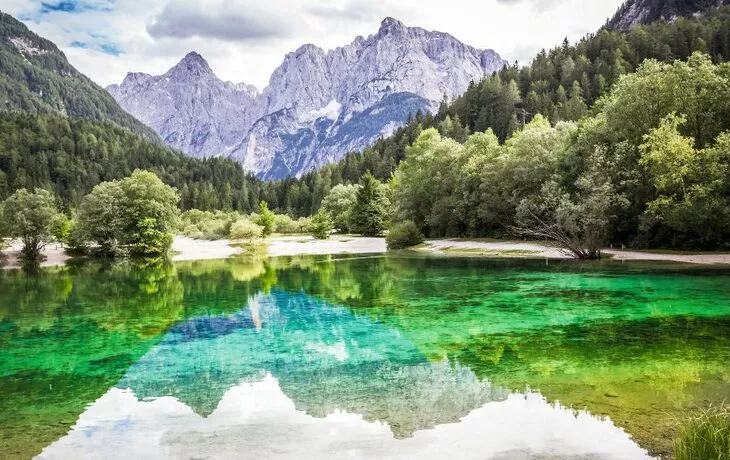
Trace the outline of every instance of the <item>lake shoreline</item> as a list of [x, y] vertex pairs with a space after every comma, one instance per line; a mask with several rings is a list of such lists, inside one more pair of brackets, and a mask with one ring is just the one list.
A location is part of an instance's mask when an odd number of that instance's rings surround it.
[[[454, 239], [432, 239], [411, 250], [417, 252], [445, 256], [566, 260], [572, 259], [555, 247], [541, 242]], [[377, 254], [388, 252], [384, 238], [374, 238], [346, 235], [333, 235], [329, 240], [317, 240], [307, 235], [275, 236], [266, 240], [268, 257], [312, 255]], [[186, 261], [224, 259], [244, 254], [245, 250], [229, 240], [199, 240], [178, 235], [173, 241], [171, 261]], [[650, 261], [682, 263], [704, 265], [719, 265], [730, 264], [730, 253], [697, 253], [645, 251], [626, 249], [605, 249], [604, 253], [608, 258], [619, 261]], [[44, 250], [45, 260], [40, 263], [41, 267], [55, 267], [64, 266], [72, 257], [67, 254], [60, 245], [50, 244]], [[1, 252], [6, 257], [2, 269], [21, 268], [19, 257], [21, 246], [16, 242]]]

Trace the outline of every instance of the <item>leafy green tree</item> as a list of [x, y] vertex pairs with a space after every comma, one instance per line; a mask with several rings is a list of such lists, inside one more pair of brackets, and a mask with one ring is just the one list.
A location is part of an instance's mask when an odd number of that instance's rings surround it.
[[176, 228], [179, 215], [178, 203], [180, 198], [176, 190], [162, 182], [158, 176], [151, 172], [138, 170], [133, 172], [131, 176], [120, 181], [120, 187], [124, 197], [120, 207], [123, 225], [122, 230], [122, 243], [127, 246], [130, 254], [140, 256], [158, 256], [167, 253], [172, 243], [172, 230]]
[[360, 188], [357, 193], [357, 199], [351, 215], [352, 226], [353, 230], [366, 236], [379, 236], [387, 227], [387, 223], [389, 211], [390, 203], [388, 199], [385, 185], [380, 182], [371, 174], [367, 171], [360, 181]]
[[454, 194], [466, 158], [464, 146], [449, 138], [444, 138], [434, 129], [427, 129], [421, 133], [414, 143], [406, 149], [406, 157], [395, 172], [393, 180], [393, 190], [395, 215], [398, 220], [412, 220], [422, 231], [430, 236], [437, 236], [459, 233], [462, 227], [455, 209], [459, 198]]
[[63, 213], [57, 213], [53, 218], [50, 225], [50, 231], [55, 240], [63, 245], [68, 245], [69, 242], [73, 224], [71, 220]]
[[275, 214], [269, 210], [268, 203], [262, 200], [259, 205], [259, 216], [257, 220], [256, 219], [256, 224], [262, 227], [262, 236], [265, 238], [269, 236], [274, 232], [275, 220]]
[[331, 218], [328, 212], [321, 210], [312, 217], [310, 232], [316, 239], [324, 240], [329, 238], [334, 226]]
[[77, 219], [77, 226], [78, 238], [94, 246], [99, 254], [111, 257], [117, 253], [122, 237], [122, 230], [124, 226], [124, 216], [122, 216], [122, 203], [125, 199], [124, 193], [118, 180], [102, 183], [94, 187], [90, 193], [84, 197], [79, 208]]
[[617, 208], [626, 205], [626, 199], [617, 193], [609, 177], [604, 152], [596, 151], [592, 159], [591, 167], [577, 182], [575, 192], [571, 194], [553, 180], [546, 182], [538, 193], [522, 200], [516, 211], [517, 226], [511, 228], [515, 233], [521, 236], [542, 240], [554, 240], [563, 252], [579, 259], [598, 259], [609, 235], [611, 222], [615, 217]]
[[322, 201], [322, 209], [328, 213], [333, 219], [334, 227], [341, 232], [349, 232], [350, 215], [357, 199], [357, 195], [360, 185], [349, 185], [339, 184], [332, 188]]
[[[516, 209], [522, 199], [538, 194], [544, 183], [550, 180], [557, 171], [560, 157], [566, 146], [574, 130], [574, 125], [570, 123], [560, 123], [554, 128], [545, 117], [538, 115], [522, 129], [512, 134], [500, 148], [488, 133], [481, 139], [467, 142], [469, 162], [463, 172], [459, 174], [460, 183], [457, 193], [460, 203], [457, 207], [457, 211], [467, 223], [468, 234], [483, 236], [500, 237], [505, 235], [509, 227], [515, 224]], [[463, 197], [469, 200], [462, 203]]]
[[51, 224], [57, 212], [54, 197], [49, 191], [36, 188], [33, 192], [23, 188], [18, 190], [5, 200], [2, 212], [6, 233], [9, 237], [21, 239], [23, 243], [22, 256], [30, 260], [36, 260], [40, 258], [43, 249], [51, 237]]
[[121, 249], [138, 256], [157, 256], [165, 254], [170, 248], [172, 241], [172, 231], [176, 226], [179, 212], [177, 206], [179, 198], [175, 190], [162, 182], [155, 174], [145, 171], [135, 171], [131, 176], [120, 181], [106, 182], [98, 185], [83, 200], [79, 210], [78, 221], [79, 230], [84, 239], [96, 245], [97, 250], [104, 255], [114, 255]]
[[715, 145], [704, 149], [696, 149], [694, 139], [682, 135], [679, 130], [686, 121], [686, 117], [672, 114], [663, 119], [658, 127], [645, 136], [645, 142], [640, 146], [641, 156], [640, 164], [648, 170], [656, 197], [649, 202], [642, 223], [649, 232], [660, 224], [672, 230], [672, 246], [681, 247], [688, 241], [692, 241], [694, 246], [705, 248], [724, 247], [730, 240], [730, 196], [727, 192], [730, 173], [730, 132], [719, 135]]
[[602, 111], [611, 127], [616, 130], [616, 134], [638, 146], [648, 132], [657, 127], [662, 119], [674, 112], [683, 114], [687, 119], [680, 129], [685, 135], [692, 136], [698, 146], [703, 147], [711, 143], [730, 123], [730, 89], [727, 65], [713, 65], [709, 56], [695, 52], [686, 62], [678, 61], [666, 64], [650, 59], [641, 64], [636, 72], [625, 76], [620, 79], [609, 97], [602, 101]]
[[173, 236], [170, 232], [162, 228], [158, 220], [152, 217], [146, 217], [136, 222], [133, 233], [129, 237], [129, 250], [131, 255], [145, 257], [150, 257], [161, 256], [167, 253], [172, 244]]
[[[495, 236], [503, 230], [501, 220], [497, 217], [499, 205], [507, 203], [500, 197], [499, 186], [500, 165], [504, 162], [501, 157], [504, 152], [499, 140], [491, 129], [485, 132], [472, 134], [465, 144], [466, 156], [466, 161], [459, 175], [455, 193], [458, 198], [455, 211], [460, 221], [465, 225], [467, 234], [473, 236]], [[489, 201], [492, 206], [484, 206]]]

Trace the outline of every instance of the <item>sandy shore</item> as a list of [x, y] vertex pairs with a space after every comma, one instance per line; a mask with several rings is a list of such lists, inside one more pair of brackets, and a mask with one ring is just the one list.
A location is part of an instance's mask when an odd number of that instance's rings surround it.
[[331, 254], [353, 254], [382, 253], [387, 251], [384, 238], [376, 238], [345, 236], [340, 236], [336, 235], [327, 240], [318, 240], [308, 236], [287, 236], [270, 238], [268, 241], [268, 252], [270, 256], [318, 255]]
[[[371, 238], [337, 235], [327, 240], [317, 240], [309, 236], [276, 236], [266, 240], [269, 256], [277, 256], [383, 253], [387, 251], [384, 238]], [[504, 257], [567, 259], [567, 256], [554, 247], [536, 242], [491, 242], [456, 239], [440, 239], [428, 241], [417, 250], [435, 254]], [[231, 245], [229, 240], [206, 241], [183, 237], [175, 237], [172, 248], [174, 261], [221, 259], [244, 253], [243, 249]], [[666, 261], [697, 264], [730, 264], [730, 253], [678, 254], [606, 249], [604, 253], [618, 260]], [[44, 251], [46, 258], [40, 265], [44, 267], [63, 266], [70, 257], [64, 253], [60, 245], [49, 244]], [[20, 242], [14, 242], [11, 247], [2, 252], [7, 256], [3, 268], [16, 268], [20, 265], [18, 259], [21, 247]]]
[[629, 261], [633, 260], [656, 261], [666, 261], [696, 264], [705, 264], [709, 265], [716, 264], [730, 264], [730, 253], [683, 254], [653, 253], [627, 250], [607, 250], [603, 252], [616, 260], [624, 260]]
[[216, 240], [212, 241], [206, 240], [198, 240], [187, 237], [178, 236], [174, 239], [172, 247], [172, 261], [202, 260], [221, 259], [240, 254], [244, 251], [240, 248], [231, 246], [229, 240]]
[[[230, 246], [230, 242], [227, 240], [205, 241], [201, 240], [196, 240], [186, 237], [176, 237], [173, 242], [172, 251], [172, 261], [220, 259], [225, 258], [242, 253], [242, 249]], [[41, 267], [48, 267], [63, 266], [71, 257], [67, 255], [61, 246], [57, 244], [48, 244], [43, 252], [45, 259], [40, 263]], [[21, 266], [19, 259], [20, 252], [22, 245], [20, 241], [14, 241], [8, 249], [2, 251], [6, 258], [3, 268], [17, 268]]]
[[[306, 236], [276, 236], [266, 240], [269, 256], [276, 256], [381, 253], [386, 252], [385, 240], [381, 238], [372, 238], [341, 236], [334, 236], [328, 240], [319, 240]], [[239, 247], [231, 246], [230, 240], [198, 240], [187, 237], [178, 236], [174, 239], [172, 247], [172, 261], [180, 261], [222, 259], [241, 254], [245, 251]], [[60, 245], [48, 244], [43, 252], [45, 259], [41, 264], [42, 267], [63, 266], [70, 258], [63, 250]], [[6, 257], [3, 268], [17, 268], [21, 266], [18, 258], [22, 244], [15, 241], [9, 248], [2, 252]]]
[[441, 240], [430, 240], [425, 243], [424, 249], [432, 252], [456, 255], [492, 256], [497, 257], [524, 257], [558, 259], [568, 259], [569, 257], [557, 249], [549, 246], [531, 242], [485, 242], [456, 239], [443, 239]]
[[[40, 267], [48, 267], [63, 266], [70, 258], [59, 244], [52, 243], [47, 245], [43, 252], [45, 256], [45, 260], [40, 263]], [[17, 268], [21, 266], [21, 262], [19, 258], [22, 247], [22, 243], [19, 241], [13, 241], [9, 247], [1, 252], [6, 257], [3, 266], [1, 267], [6, 269], [11, 268]]]
[[[431, 240], [426, 243], [426, 249], [433, 251], [457, 255], [461, 253], [466, 254], [505, 257], [528, 257], [558, 259], [569, 259], [570, 257], [553, 247], [537, 242], [484, 242], [456, 239], [448, 240]], [[615, 260], [636, 261], [664, 261], [695, 264], [730, 264], [730, 253], [664, 253], [627, 250], [606, 249], [602, 252]]]

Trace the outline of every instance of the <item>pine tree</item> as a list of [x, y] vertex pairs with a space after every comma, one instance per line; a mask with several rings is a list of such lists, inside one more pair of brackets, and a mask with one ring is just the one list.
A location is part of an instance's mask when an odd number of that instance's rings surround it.
[[365, 236], [379, 236], [387, 227], [387, 219], [389, 204], [383, 185], [368, 171], [362, 178], [360, 182], [361, 187], [358, 189], [356, 202], [353, 208], [351, 217], [352, 221], [352, 228], [357, 232]]

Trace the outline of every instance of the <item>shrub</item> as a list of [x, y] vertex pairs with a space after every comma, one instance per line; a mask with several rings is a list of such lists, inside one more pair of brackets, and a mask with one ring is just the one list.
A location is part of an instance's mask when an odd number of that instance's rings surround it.
[[188, 224], [181, 230], [181, 234], [188, 237], [195, 239], [205, 239], [203, 234], [196, 225], [192, 224]]
[[328, 239], [333, 228], [333, 223], [331, 218], [327, 212], [321, 210], [316, 214], [314, 215], [311, 221], [310, 232], [315, 238], [323, 240]]
[[300, 230], [297, 224], [297, 222], [287, 215], [282, 214], [275, 215], [274, 223], [276, 232], [286, 234], [300, 233]]
[[182, 234], [191, 238], [212, 240], [228, 238], [232, 224], [241, 218], [240, 214], [236, 212], [226, 212], [218, 211], [216, 212], [202, 211], [194, 209], [184, 212], [181, 216], [178, 231]]
[[300, 234], [308, 233], [310, 229], [311, 225], [312, 219], [311, 217], [301, 217], [295, 221], [297, 230], [296, 233], [302, 233]]
[[421, 244], [424, 240], [424, 237], [414, 222], [409, 220], [395, 225], [390, 230], [386, 238], [386, 242], [388, 249], [393, 250], [403, 249]]
[[674, 453], [676, 460], [730, 459], [730, 409], [724, 405], [719, 407], [707, 409], [699, 415], [688, 420], [680, 427], [674, 441]]
[[273, 233], [275, 229], [275, 216], [273, 212], [269, 210], [268, 205], [264, 200], [259, 204], [259, 208], [258, 219], [254, 222], [259, 225], [263, 228], [262, 235], [263, 237], [267, 237]]
[[230, 233], [230, 240], [249, 240], [261, 237], [264, 229], [260, 226], [246, 219], [240, 219], [231, 226]]

